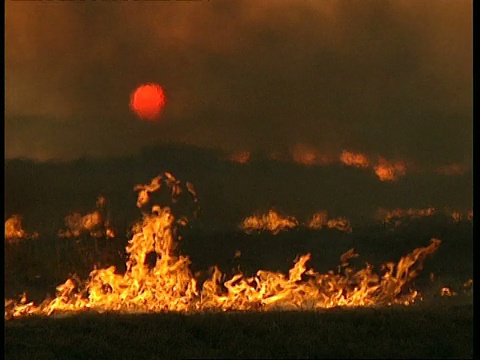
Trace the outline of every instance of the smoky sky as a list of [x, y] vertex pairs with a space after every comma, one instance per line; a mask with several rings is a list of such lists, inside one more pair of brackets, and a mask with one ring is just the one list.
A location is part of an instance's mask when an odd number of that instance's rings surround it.
[[[234, 151], [244, 150], [270, 153], [303, 144], [334, 156], [344, 149], [395, 159], [406, 159], [423, 164], [470, 163], [472, 155], [472, 55], [472, 2], [463, 0], [393, 1], [211, 1], [106, 2], [79, 1], [59, 2], [7, 2], [5, 38], [5, 123], [6, 157], [58, 158], [67, 159], [83, 156], [108, 157], [134, 153], [146, 146], [167, 143], [177, 143]], [[167, 104], [159, 123], [141, 122], [129, 109], [129, 95], [139, 84], [157, 81], [166, 90]]]

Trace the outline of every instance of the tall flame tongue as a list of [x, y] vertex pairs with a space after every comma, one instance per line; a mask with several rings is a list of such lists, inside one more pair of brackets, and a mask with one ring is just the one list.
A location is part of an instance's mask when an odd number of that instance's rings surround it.
[[[134, 227], [134, 235], [126, 247], [128, 257], [126, 273], [118, 274], [114, 266], [104, 269], [96, 269], [91, 272], [89, 280], [83, 285], [71, 278], [59, 286], [56, 298], [37, 305], [28, 302], [25, 294], [19, 302], [5, 300], [5, 317], [9, 318], [32, 314], [51, 314], [56, 312], [93, 310], [98, 311], [136, 311], [149, 312], [172, 311], [300, 309], [317, 309], [338, 306], [366, 306], [398, 303], [409, 304], [417, 298], [418, 292], [406, 289], [407, 285], [420, 271], [426, 256], [436, 251], [440, 244], [440, 240], [432, 239], [430, 245], [415, 250], [401, 259], [397, 264], [390, 263], [385, 266], [386, 271], [382, 277], [374, 273], [370, 264], [358, 272], [348, 268], [348, 259], [357, 256], [352, 248], [341, 256], [342, 265], [337, 273], [331, 271], [326, 274], [320, 274], [306, 267], [311, 254], [301, 256], [287, 275], [280, 273], [261, 270], [251, 277], [246, 277], [240, 273], [225, 281], [221, 280], [224, 276], [217, 267], [211, 278], [204, 282], [200, 292], [198, 282], [189, 269], [189, 261], [187, 257], [175, 255], [175, 231], [178, 224], [169, 207], [154, 205], [150, 214], [144, 214], [143, 220]], [[156, 178], [148, 185], [136, 186], [139, 196], [137, 205], [141, 207], [149, 202], [151, 193], [160, 189], [164, 184], [169, 187], [174, 198], [184, 192], [183, 187], [170, 173]], [[197, 201], [196, 195], [192, 185], [187, 183], [187, 191]], [[148, 261], [153, 253], [155, 261]]]

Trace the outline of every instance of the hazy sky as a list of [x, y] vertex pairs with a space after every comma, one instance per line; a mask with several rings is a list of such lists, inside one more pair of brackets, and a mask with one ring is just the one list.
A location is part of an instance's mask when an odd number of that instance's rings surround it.
[[[265, 152], [288, 151], [300, 144], [334, 156], [346, 149], [426, 164], [470, 163], [472, 155], [472, 2], [463, 0], [355, 1], [212, 1], [130, 1], [6, 2], [5, 71], [6, 115], [6, 157], [60, 158], [65, 159], [83, 156], [114, 156], [137, 152], [143, 147], [166, 142], [183, 143], [232, 151], [244, 150]], [[136, 86], [147, 82], [157, 82], [165, 88], [167, 103], [160, 122], [151, 124], [140, 120], [129, 110], [129, 96]]]

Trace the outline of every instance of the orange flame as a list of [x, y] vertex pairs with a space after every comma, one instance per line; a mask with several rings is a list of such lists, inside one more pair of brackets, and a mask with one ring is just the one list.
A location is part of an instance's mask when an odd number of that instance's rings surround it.
[[328, 220], [328, 216], [326, 211], [321, 211], [313, 214], [311, 219], [308, 221], [307, 226], [308, 228], [317, 230], [327, 226]]
[[454, 223], [459, 223], [463, 221], [473, 221], [473, 210], [471, 209], [466, 211], [455, 210], [451, 211], [450, 215]]
[[332, 219], [328, 219], [328, 215], [326, 211], [322, 211], [313, 214], [311, 219], [307, 222], [306, 227], [310, 229], [317, 230], [321, 229], [325, 227], [332, 229], [336, 229], [340, 231], [347, 232], [352, 232], [352, 227], [348, 219], [341, 217], [336, 218]]
[[301, 226], [314, 230], [319, 230], [323, 228], [336, 229], [345, 232], [352, 232], [352, 228], [349, 220], [343, 217], [339, 217], [334, 219], [328, 219], [327, 211], [321, 211], [313, 214], [310, 220], [304, 224], [300, 224], [294, 216], [284, 216], [272, 209], [265, 214], [261, 215], [254, 215], [246, 218], [240, 226], [241, 229], [248, 233], [263, 231], [268, 231], [274, 234], [277, 234], [281, 231], [289, 230]]
[[241, 227], [245, 232], [250, 233], [256, 231], [260, 231], [264, 230], [272, 232], [273, 234], [277, 234], [281, 231], [290, 229], [294, 228], [298, 226], [298, 221], [294, 217], [288, 216], [284, 216], [280, 214], [274, 210], [269, 210], [267, 214], [261, 215], [255, 215], [248, 217], [242, 222]]
[[317, 165], [326, 165], [332, 163], [333, 159], [329, 156], [321, 153], [314, 148], [303, 144], [296, 144], [292, 152], [292, 158], [294, 162], [304, 165], [308, 166]]
[[275, 161], [284, 161], [286, 160], [284, 155], [281, 152], [277, 151], [273, 151], [268, 154], [268, 158]]
[[[421, 271], [425, 258], [436, 251], [440, 245], [440, 240], [432, 239], [428, 246], [416, 249], [400, 259], [397, 264], [389, 263], [384, 266], [382, 276], [374, 273], [371, 264], [358, 271], [347, 268], [349, 259], [358, 255], [351, 249], [341, 256], [342, 268], [336, 273], [331, 271], [323, 275], [306, 266], [311, 254], [301, 255], [287, 274], [260, 270], [252, 277], [246, 277], [240, 272], [224, 282], [224, 276], [216, 266], [212, 276], [201, 285], [189, 269], [190, 260], [186, 257], [176, 255], [174, 250], [177, 240], [174, 236], [177, 222], [170, 208], [153, 205], [151, 213], [143, 215], [143, 220], [134, 227], [134, 234], [126, 248], [128, 256], [125, 273], [119, 274], [114, 266], [93, 270], [84, 284], [72, 277], [57, 287], [57, 297], [51, 301], [47, 300], [38, 305], [28, 301], [25, 293], [19, 302], [11, 300], [5, 300], [5, 318], [37, 314], [49, 315], [59, 312], [71, 312], [92, 310], [100, 312], [106, 311], [145, 312], [180, 311], [304, 309], [321, 309], [339, 306], [361, 306], [386, 305], [398, 303], [408, 305], [419, 298], [418, 292], [407, 287], [413, 278]], [[152, 184], [135, 187], [139, 192], [138, 203], [142, 204], [147, 189], [152, 190]], [[167, 177], [170, 190], [178, 185], [171, 175]], [[155, 263], [145, 261], [152, 253], [156, 255]]]
[[59, 231], [58, 236], [66, 238], [74, 237], [78, 237], [84, 234], [88, 234], [93, 237], [98, 238], [102, 237], [113, 238], [115, 237], [115, 230], [112, 228], [103, 211], [106, 203], [105, 197], [101, 196], [96, 201], [97, 210], [83, 216], [77, 212], [70, 214], [65, 217], [65, 224], [67, 229]]
[[389, 162], [384, 158], [380, 157], [378, 163], [374, 168], [376, 174], [381, 181], [393, 181], [398, 180], [398, 177], [405, 176], [406, 172], [406, 166], [404, 162], [400, 161], [393, 164]]
[[22, 218], [20, 215], [14, 215], [6, 220], [5, 225], [5, 238], [6, 242], [17, 242], [21, 240], [32, 238], [33, 239], [38, 238], [39, 234], [35, 232], [31, 235], [30, 235], [23, 229]]
[[453, 211], [451, 215], [452, 218], [455, 223], [457, 223], [461, 222], [463, 217], [461, 212], [457, 211]]
[[352, 227], [348, 219], [341, 217], [337, 218], [328, 220], [327, 224], [328, 228], [332, 229], [336, 229], [340, 231], [347, 232], [349, 233], [352, 232]]
[[471, 289], [473, 285], [473, 279], [468, 279], [463, 285], [463, 286], [465, 289], [466, 290]]
[[432, 216], [436, 214], [437, 210], [432, 207], [427, 208], [415, 208], [403, 209], [399, 208], [391, 210], [389, 210], [382, 208], [377, 209], [375, 216], [375, 218], [383, 222], [384, 224], [398, 226], [402, 224], [402, 222], [420, 218]]
[[340, 161], [344, 164], [348, 166], [352, 166], [360, 168], [368, 168], [370, 164], [370, 163], [367, 156], [361, 153], [357, 153], [346, 151], [348, 150], [343, 150], [340, 157]]
[[441, 296], [456, 296], [457, 294], [457, 293], [453, 291], [450, 287], [443, 287], [440, 291]]
[[396, 226], [400, 225], [404, 222], [425, 217], [428, 217], [440, 214], [451, 217], [454, 223], [459, 223], [463, 221], [473, 221], [473, 210], [462, 211], [460, 210], [453, 210], [449, 208], [444, 208], [440, 210], [430, 207], [428, 208], [416, 208], [402, 209], [400, 208], [389, 210], [382, 208], [378, 208], [375, 213], [374, 218], [382, 222], [387, 225], [392, 225]]

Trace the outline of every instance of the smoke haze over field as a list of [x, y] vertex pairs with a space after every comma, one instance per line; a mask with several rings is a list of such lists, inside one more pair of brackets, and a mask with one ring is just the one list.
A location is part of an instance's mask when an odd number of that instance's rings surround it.
[[[6, 158], [16, 157], [73, 159], [83, 156], [108, 157], [135, 153], [146, 146], [175, 143], [218, 148], [228, 152], [243, 151], [269, 153], [294, 150], [298, 144], [316, 149], [321, 155], [338, 156], [344, 149], [436, 166], [458, 163], [471, 167], [472, 137], [472, 2], [463, 0], [437, 1], [335, 1], [229, 2], [212, 0], [195, 2], [7, 2], [5, 44]], [[139, 121], [129, 110], [129, 95], [139, 84], [155, 81], [164, 87], [167, 97], [165, 110], [158, 124]]]

